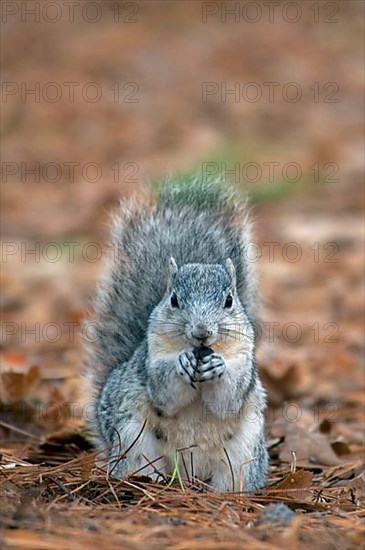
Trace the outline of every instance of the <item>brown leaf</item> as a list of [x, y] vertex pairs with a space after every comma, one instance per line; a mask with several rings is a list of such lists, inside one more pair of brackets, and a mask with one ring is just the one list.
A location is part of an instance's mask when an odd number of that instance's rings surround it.
[[268, 370], [265, 365], [262, 366], [261, 371], [262, 378], [265, 386], [268, 390], [270, 401], [276, 403], [299, 396], [306, 392], [310, 379], [308, 374], [308, 370], [298, 363], [292, 364], [289, 363], [285, 371], [279, 374]]
[[298, 461], [302, 460], [324, 465], [331, 466], [339, 464], [340, 460], [332, 448], [330, 443], [325, 435], [309, 430], [305, 425], [298, 422], [294, 423], [284, 422], [279, 421], [272, 429], [272, 435], [285, 438], [280, 450], [279, 457], [282, 461], [291, 463], [293, 460], [293, 452], [295, 452], [295, 456]]
[[348, 482], [347, 486], [354, 491], [354, 493], [356, 501], [365, 501], [365, 471], [362, 472], [362, 473], [352, 480]]
[[27, 397], [31, 394], [40, 382], [40, 369], [36, 366], [29, 366], [29, 365], [23, 356], [8, 355], [4, 357], [3, 367], [3, 371], [1, 374], [1, 398], [3, 402], [11, 403], [25, 401]]
[[327, 434], [331, 432], [333, 424], [332, 426], [332, 424], [329, 420], [325, 418], [320, 423], [319, 427], [319, 431], [324, 434]]
[[[92, 449], [92, 444], [85, 436], [84, 431], [66, 427], [54, 432], [45, 438], [37, 448], [32, 448], [27, 458], [32, 462], [46, 461], [48, 463], [56, 464], [66, 462], [84, 451], [88, 451]], [[94, 458], [90, 454], [82, 465], [82, 476], [88, 476], [94, 464]]]
[[350, 448], [345, 442], [341, 441], [336, 441], [331, 443], [332, 448], [338, 456], [342, 456], [347, 455], [351, 453], [351, 449]]
[[295, 499], [304, 500], [311, 496], [311, 494], [309, 490], [311, 486], [313, 475], [311, 472], [304, 470], [299, 470], [292, 473], [281, 482], [274, 487], [275, 495], [281, 494]]
[[57, 429], [63, 426], [67, 423], [70, 418], [70, 405], [64, 398], [60, 391], [56, 388], [54, 388], [51, 393], [50, 397], [50, 401], [44, 406], [40, 412], [39, 419], [39, 424], [52, 430]]

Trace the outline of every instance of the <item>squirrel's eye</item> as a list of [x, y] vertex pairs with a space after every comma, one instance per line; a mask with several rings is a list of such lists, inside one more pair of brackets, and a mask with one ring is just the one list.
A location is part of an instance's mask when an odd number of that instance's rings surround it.
[[176, 293], [174, 292], [171, 296], [171, 306], [174, 308], [179, 308], [179, 304]]
[[233, 304], [233, 298], [231, 294], [228, 294], [226, 298], [226, 300], [224, 306], [226, 308], [231, 308]]

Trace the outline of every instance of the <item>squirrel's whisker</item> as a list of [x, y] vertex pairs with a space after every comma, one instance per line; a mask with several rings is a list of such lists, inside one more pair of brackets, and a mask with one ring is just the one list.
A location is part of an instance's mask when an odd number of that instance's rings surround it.
[[169, 321], [163, 321], [162, 320], [161, 325], [169, 325], [182, 327], [184, 325], [181, 323], [177, 323]]
[[218, 330], [218, 333], [222, 336], [234, 339], [237, 339], [237, 337], [241, 338], [247, 341], [252, 342], [253, 340], [248, 335], [243, 332], [236, 331], [231, 329], [227, 330], [222, 331]]
[[168, 334], [172, 336], [181, 336], [185, 334], [185, 332], [181, 331], [168, 330], [162, 331], [164, 330], [160, 330], [159, 333], [162, 334]]

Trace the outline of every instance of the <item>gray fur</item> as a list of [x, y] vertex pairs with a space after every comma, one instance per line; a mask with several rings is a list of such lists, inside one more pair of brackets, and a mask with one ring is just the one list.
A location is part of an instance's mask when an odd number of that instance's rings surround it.
[[[254, 357], [254, 324], [257, 320], [258, 304], [253, 265], [245, 259], [251, 236], [246, 203], [236, 199], [231, 191], [217, 182], [204, 183], [194, 179], [179, 187], [171, 184], [163, 188], [155, 206], [123, 204], [114, 221], [113, 240], [118, 246], [118, 257], [110, 262], [95, 299], [95, 344], [87, 351], [86, 372], [91, 382], [95, 415], [94, 424], [100, 447], [107, 447], [110, 465], [116, 475], [122, 476], [142, 468], [142, 473], [157, 477], [170, 474], [177, 459], [184, 478], [210, 479], [211, 486], [224, 491], [236, 489], [254, 490], [265, 485], [268, 463], [263, 437], [263, 411], [265, 407], [265, 393], [259, 380]], [[208, 349], [208, 356], [198, 361], [192, 352], [202, 344]], [[147, 464], [157, 458], [155, 467]]]

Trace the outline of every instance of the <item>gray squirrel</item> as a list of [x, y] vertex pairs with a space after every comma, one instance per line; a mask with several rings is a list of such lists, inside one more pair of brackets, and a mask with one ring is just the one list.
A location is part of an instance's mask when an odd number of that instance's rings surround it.
[[161, 186], [157, 202], [142, 204], [131, 200], [121, 206], [114, 218], [112, 254], [100, 283], [94, 303], [93, 343], [86, 351], [85, 370], [92, 396], [93, 416], [92, 427], [96, 435], [98, 448], [105, 448], [110, 473], [118, 477], [139, 473], [157, 479], [166, 478], [178, 469], [180, 478], [191, 482], [199, 480], [220, 491], [257, 490], [265, 485], [268, 467], [268, 455], [264, 439], [264, 410], [266, 406], [266, 395], [258, 375], [255, 359], [255, 327], [259, 306], [253, 263], [247, 260], [247, 249], [251, 241], [251, 227], [247, 203], [219, 181], [204, 182], [196, 176], [184, 182], [168, 182]]

